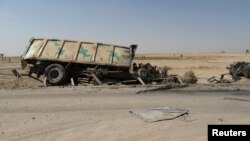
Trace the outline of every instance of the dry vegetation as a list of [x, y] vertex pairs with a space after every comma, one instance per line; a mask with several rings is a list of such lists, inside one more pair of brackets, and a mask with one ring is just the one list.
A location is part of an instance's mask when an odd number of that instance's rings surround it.
[[197, 83], [198, 80], [196, 75], [195, 75], [193, 71], [188, 71], [184, 73], [184, 74], [181, 78], [183, 82], [189, 84], [193, 84]]

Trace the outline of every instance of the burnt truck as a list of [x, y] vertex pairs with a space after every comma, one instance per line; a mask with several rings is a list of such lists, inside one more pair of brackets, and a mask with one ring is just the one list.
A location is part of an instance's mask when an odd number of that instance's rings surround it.
[[45, 78], [46, 83], [53, 85], [62, 85], [73, 80], [76, 84], [80, 81], [91, 83], [92, 82], [96, 84], [121, 82], [124, 83], [138, 83], [144, 84], [149, 83], [157, 79], [159, 81], [166, 72], [161, 73], [157, 71], [155, 66], [151, 66], [150, 64], [138, 64], [132, 63], [138, 45], [132, 45], [128, 47], [110, 44], [92, 42], [82, 41], [55, 39], [32, 38], [21, 58], [21, 64], [23, 68], [28, 68], [28, 76], [35, 74], [38, 79], [42, 74]]

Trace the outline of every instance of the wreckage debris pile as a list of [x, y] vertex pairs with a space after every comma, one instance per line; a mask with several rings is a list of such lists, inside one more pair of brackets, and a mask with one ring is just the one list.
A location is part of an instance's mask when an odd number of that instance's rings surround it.
[[249, 79], [250, 77], [250, 63], [246, 62], [236, 62], [232, 64], [231, 63], [229, 68], [228, 66], [229, 72], [229, 74], [233, 76], [231, 77], [235, 80], [239, 80], [241, 76], [242, 77], [245, 77]]
[[166, 78], [167, 74], [167, 70], [164, 70], [160, 72], [159, 69], [158, 71], [156, 66], [153, 66], [149, 63], [144, 64], [140, 63], [138, 65], [135, 63], [133, 63], [133, 71], [137, 73], [137, 75], [143, 79], [143, 80], [148, 82], [161, 77], [164, 78], [161, 76], [165, 76]]
[[[245, 61], [240, 62], [236, 62], [229, 65], [231, 66], [227, 67], [228, 71], [229, 69], [229, 73], [223, 74], [222, 73], [220, 79], [216, 79], [214, 76], [208, 79], [207, 81], [210, 83], [216, 82], [217, 83], [228, 83], [235, 82], [242, 79], [240, 78], [242, 77], [246, 77], [244, 78], [250, 79], [250, 64], [249, 62], [243, 62]], [[233, 80], [230, 80], [224, 79], [225, 74], [226, 75], [231, 75], [232, 79]]]

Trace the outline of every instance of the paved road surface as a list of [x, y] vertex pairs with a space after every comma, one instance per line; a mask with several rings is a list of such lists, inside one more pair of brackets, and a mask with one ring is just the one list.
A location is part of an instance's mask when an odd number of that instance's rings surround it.
[[[0, 141], [6, 141], [71, 141], [88, 140], [93, 141], [97, 140], [118, 141], [156, 140], [195, 141], [207, 140], [207, 124], [250, 124], [250, 91], [238, 92], [179, 92], [174, 92], [164, 91], [139, 94], [135, 94], [136, 88], [107, 89], [78, 87], [79, 88], [58, 88], [42, 88], [18, 90], [0, 90]], [[150, 123], [146, 123], [128, 112], [130, 109], [139, 108], [165, 107], [166, 106], [188, 109], [189, 113], [188, 120], [184, 121], [180, 119]]]

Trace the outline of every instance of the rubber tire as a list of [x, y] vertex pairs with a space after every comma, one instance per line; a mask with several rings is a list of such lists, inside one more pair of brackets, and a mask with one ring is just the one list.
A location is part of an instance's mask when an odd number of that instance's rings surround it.
[[48, 66], [45, 70], [45, 77], [47, 78], [47, 82], [51, 85], [61, 85], [65, 83], [68, 77], [67, 76], [67, 72], [63, 66], [59, 64], [52, 64]]
[[147, 78], [148, 74], [147, 76], [147, 70], [145, 69], [139, 69], [137, 72], [139, 77], [143, 78]]

